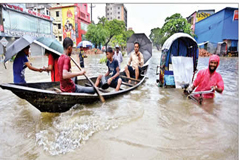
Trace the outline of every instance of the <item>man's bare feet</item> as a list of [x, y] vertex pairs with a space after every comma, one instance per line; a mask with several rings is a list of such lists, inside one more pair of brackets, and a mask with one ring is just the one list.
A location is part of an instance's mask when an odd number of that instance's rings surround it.
[[131, 84], [131, 80], [129, 80], [128, 83]]

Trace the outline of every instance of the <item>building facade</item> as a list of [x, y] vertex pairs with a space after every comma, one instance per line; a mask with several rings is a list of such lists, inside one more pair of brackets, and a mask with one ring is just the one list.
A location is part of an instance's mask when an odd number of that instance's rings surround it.
[[227, 50], [232, 50], [238, 51], [238, 8], [234, 8], [226, 7], [218, 12], [196, 23], [195, 26], [196, 41], [200, 44], [200, 43], [204, 43], [206, 47], [207, 45], [212, 47], [214, 49], [211, 49], [213, 53], [217, 51], [218, 45], [219, 44], [223, 44], [224, 42], [227, 46], [226, 47]]
[[125, 26], [127, 29], [127, 10], [125, 6], [123, 5], [125, 4], [119, 3], [107, 3], [105, 8], [106, 16], [106, 17], [109, 21], [114, 19], [121, 20], [125, 22]]
[[[29, 35], [33, 37], [40, 37], [44, 36], [45, 37], [54, 38], [52, 27], [52, 23], [53, 19], [50, 16], [46, 15], [24, 8], [21, 7], [25, 5], [22, 5], [22, 6], [10, 4], [9, 4], [4, 3], [0, 4], [0, 12], [2, 16], [0, 18], [0, 39], [5, 38], [8, 42], [7, 46], [8, 46], [18, 38], [24, 35]], [[33, 54], [37, 55], [41, 54], [42, 56], [42, 52], [34, 47], [30, 46], [32, 51], [34, 50]]]
[[46, 3], [26, 3], [25, 5], [27, 9], [28, 9], [41, 14], [50, 16], [50, 12], [49, 10], [51, 7], [51, 5]]
[[87, 31], [87, 28], [90, 23], [90, 15], [88, 11], [87, 3], [79, 4], [62, 4], [58, 3], [56, 4], [52, 4], [52, 6], [50, 9], [50, 15], [54, 18], [53, 27], [53, 32], [57, 39], [61, 42], [63, 42], [64, 38], [69, 37], [73, 40], [74, 44], [74, 47], [76, 47], [78, 43], [85, 39], [85, 35]]
[[195, 30], [195, 23], [196, 23], [206, 18], [215, 13], [215, 10], [200, 10], [193, 12], [190, 16], [186, 18], [189, 24], [190, 22], [191, 26], [191, 28], [193, 34]]

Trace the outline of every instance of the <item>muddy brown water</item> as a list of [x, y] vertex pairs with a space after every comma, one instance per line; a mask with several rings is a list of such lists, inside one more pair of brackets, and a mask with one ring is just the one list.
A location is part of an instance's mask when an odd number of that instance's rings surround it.
[[[153, 50], [153, 56], [149, 62], [149, 69], [145, 83], [135, 90], [127, 94], [108, 100], [103, 104], [99, 102], [87, 105], [79, 105], [64, 113], [59, 114], [41, 113], [26, 101], [17, 97], [10, 91], [0, 89], [0, 159], [12, 160], [19, 159], [23, 160], [34, 159], [38, 160], [65, 159], [82, 159], [91, 160], [96, 159], [113, 160], [120, 160], [124, 159], [135, 160], [183, 159], [226, 160], [233, 160], [238, 159], [239, 123], [239, 81], [238, 58], [221, 58], [220, 66], [217, 70], [222, 76], [224, 81], [225, 87], [223, 94], [216, 94], [216, 99], [207, 101], [201, 106], [183, 96], [181, 89], [172, 89], [158, 88], [155, 84], [157, 77], [155, 73], [160, 57], [160, 52]], [[104, 64], [99, 64], [99, 59], [106, 55], [102, 54], [100, 55], [90, 55], [85, 59], [86, 73], [89, 77], [105, 73], [107, 68]], [[25, 74], [27, 82], [42, 82], [51, 80], [50, 74], [34, 72], [27, 69]], [[12, 61], [6, 64], [7, 70], [0, 64], [0, 83], [8, 83], [13, 81], [12, 68]], [[47, 57], [29, 57], [33, 66], [40, 67], [47, 64]], [[198, 69], [206, 68], [208, 64], [208, 58], [199, 58]], [[127, 57], [125, 56], [121, 69], [127, 62]], [[72, 64], [73, 71], [79, 70]], [[73, 55], [73, 58], [77, 59], [77, 55]]]

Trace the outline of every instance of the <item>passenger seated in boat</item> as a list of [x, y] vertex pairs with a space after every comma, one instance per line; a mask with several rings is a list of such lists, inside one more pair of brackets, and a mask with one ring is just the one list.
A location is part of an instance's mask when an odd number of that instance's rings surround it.
[[104, 75], [99, 75], [95, 83], [95, 86], [98, 87], [98, 85], [99, 85], [102, 78], [106, 78], [105, 79], [107, 82], [109, 86], [116, 88], [116, 90], [117, 92], [120, 88], [122, 81], [121, 77], [120, 79], [119, 76], [120, 72], [119, 65], [118, 61], [115, 59], [113, 59], [113, 55], [114, 55], [113, 51], [111, 47], [109, 47], [106, 52], [106, 56], [108, 60], [107, 59], [107, 64], [106, 64], [108, 68], [108, 70], [106, 74], [105, 73], [105, 77], [102, 76]]
[[51, 71], [51, 81], [54, 82], [60, 81], [60, 78], [58, 70], [58, 61], [59, 55], [56, 54], [48, 50], [45, 50], [45, 55], [48, 56], [48, 67], [43, 67], [43, 71], [45, 71], [47, 72]]
[[94, 94], [95, 92], [94, 88], [92, 87], [87, 87], [78, 85], [73, 82], [71, 78], [82, 75], [86, 73], [87, 72], [83, 69], [79, 72], [72, 73], [71, 70], [71, 65], [70, 61], [71, 59], [70, 57], [72, 52], [73, 42], [69, 37], [66, 37], [63, 42], [64, 54], [61, 55], [58, 60], [58, 67], [60, 79], [60, 88], [62, 92], [70, 92], [85, 93]]
[[[141, 72], [141, 67], [142, 67], [144, 63], [144, 59], [142, 53], [139, 51], [140, 45], [138, 42], [135, 42], [134, 45], [134, 52], [131, 53], [130, 58], [128, 62], [128, 64], [125, 68], [125, 72], [127, 77], [129, 78], [131, 77], [137, 79], [138, 79], [139, 75]], [[129, 80], [128, 83], [131, 83], [131, 80]], [[131, 64], [132, 62], [132, 66], [130, 66]]]
[[41, 68], [39, 68], [39, 69], [32, 66], [27, 57], [28, 57], [30, 52], [29, 53], [30, 46], [27, 46], [18, 53], [17, 54], [16, 58], [14, 59], [13, 66], [13, 73], [14, 83], [26, 83], [25, 78], [24, 72], [26, 67], [27, 67], [31, 70], [41, 72], [44, 70]]

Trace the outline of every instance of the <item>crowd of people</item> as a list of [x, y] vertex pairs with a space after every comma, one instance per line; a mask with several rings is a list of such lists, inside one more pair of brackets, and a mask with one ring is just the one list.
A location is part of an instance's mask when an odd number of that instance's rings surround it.
[[[87, 72], [84, 69], [84, 60], [85, 54], [83, 48], [84, 47], [80, 47], [79, 60], [80, 65], [82, 69], [78, 72], [71, 72], [71, 57], [73, 46], [73, 42], [70, 38], [66, 37], [63, 42], [64, 53], [60, 57], [54, 53], [50, 51], [46, 50], [45, 53], [48, 57], [48, 66], [41, 68], [36, 68], [32, 66], [28, 59], [30, 45], [19, 52], [14, 60], [13, 67], [14, 83], [26, 83], [24, 75], [24, 71], [26, 67], [34, 71], [41, 72], [45, 71], [47, 72], [51, 72], [51, 79], [53, 82], [60, 81], [60, 88], [62, 92], [72, 92], [94, 94], [95, 92], [94, 87], [89, 87], [81, 86], [75, 83], [72, 78], [83, 75]], [[224, 89], [224, 83], [220, 74], [216, 72], [217, 66], [218, 68], [220, 62], [220, 58], [216, 55], [212, 55], [209, 59], [209, 65], [207, 69], [199, 71], [196, 80], [192, 83], [194, 84], [187, 89], [190, 94], [196, 87], [196, 91], [203, 91], [208, 90], [212, 87], [213, 92], [208, 94], [204, 95], [204, 98], [214, 98], [214, 90], [215, 91], [222, 93]], [[114, 52], [112, 48], [108, 47], [106, 51], [107, 62], [106, 64], [108, 69], [104, 75], [99, 75], [95, 83], [95, 87], [100, 87], [104, 84], [101, 82], [106, 82], [109, 86], [114, 87], [117, 92], [119, 90], [122, 83], [122, 80], [120, 76], [120, 66], [123, 61], [122, 54], [118, 45], [115, 46], [116, 51]], [[129, 84], [131, 84], [132, 78], [138, 79], [144, 62], [143, 54], [139, 51], [140, 45], [137, 41], [134, 44], [134, 52], [131, 53], [127, 64], [124, 69]], [[133, 82], [136, 83], [136, 81]]]
[[[66, 37], [63, 42], [64, 53], [60, 56], [48, 50], [45, 50], [45, 55], [48, 56], [48, 66], [41, 68], [36, 68], [31, 65], [28, 59], [29, 52], [30, 46], [28, 46], [18, 53], [14, 61], [13, 66], [14, 83], [26, 83], [24, 75], [24, 71], [26, 67], [34, 71], [42, 72], [44, 71], [51, 72], [51, 81], [53, 82], [60, 81], [60, 88], [62, 92], [73, 92], [94, 94], [95, 92], [93, 87], [88, 87], [82, 86], [75, 84], [73, 78], [79, 76], [83, 75], [87, 72], [84, 69], [84, 61], [85, 55], [83, 47], [80, 47], [79, 59], [79, 63], [81, 67], [81, 71], [75, 73], [71, 72], [71, 57], [73, 46], [73, 42], [71, 38]], [[109, 46], [106, 51], [107, 62], [106, 64], [108, 69], [105, 75], [99, 75], [95, 83], [96, 87], [102, 86], [102, 80], [106, 81], [109, 86], [116, 88], [117, 92], [120, 88], [122, 81], [120, 77], [120, 66], [123, 61], [122, 54], [118, 45], [115, 46], [115, 51]], [[128, 64], [125, 68], [125, 71], [127, 78], [134, 78], [138, 79], [141, 68], [144, 63], [143, 54], [139, 51], [140, 45], [137, 41], [135, 44], [134, 51], [131, 55]], [[130, 79], [127, 83], [131, 83]]]

